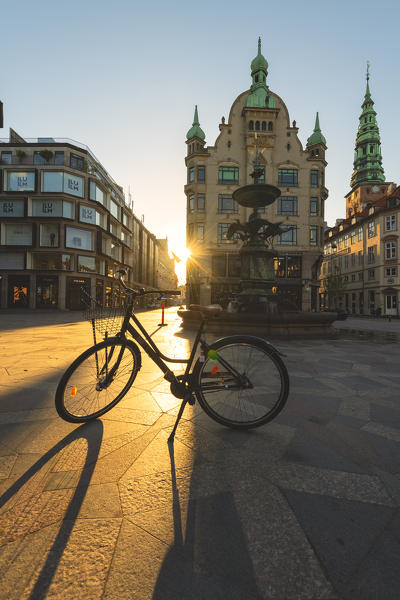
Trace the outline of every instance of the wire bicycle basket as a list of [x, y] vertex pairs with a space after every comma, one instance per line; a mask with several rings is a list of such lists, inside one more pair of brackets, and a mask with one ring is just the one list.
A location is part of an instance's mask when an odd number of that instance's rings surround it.
[[81, 298], [82, 302], [86, 307], [83, 312], [84, 319], [92, 323], [94, 342], [96, 345], [96, 331], [104, 339], [117, 334], [121, 329], [128, 305], [131, 301], [120, 289], [114, 289], [110, 292], [106, 294], [105, 304], [103, 305], [98, 301], [87, 293], [83, 288], [81, 291]]

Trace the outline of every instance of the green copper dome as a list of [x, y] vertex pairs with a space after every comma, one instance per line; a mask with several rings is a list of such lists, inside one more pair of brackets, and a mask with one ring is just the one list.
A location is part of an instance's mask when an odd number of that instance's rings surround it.
[[316, 116], [316, 118], [314, 130], [311, 136], [308, 138], [307, 143], [307, 147], [310, 147], [315, 145], [322, 144], [326, 146], [326, 140], [321, 131], [319, 123], [319, 115], [317, 111]]
[[259, 36], [258, 43], [258, 53], [251, 63], [251, 70], [252, 74], [256, 72], [257, 71], [261, 70], [265, 71], [266, 76], [267, 75], [268, 65], [268, 63], [264, 57], [261, 53], [261, 39]]
[[186, 136], [187, 140], [197, 137], [203, 140], [205, 139], [205, 134], [201, 128], [199, 122], [197, 106], [196, 104], [195, 109], [194, 118], [193, 123], [191, 129], [187, 132]]
[[362, 107], [362, 112], [359, 118], [360, 122], [357, 133], [354, 160], [354, 168], [351, 180], [351, 187], [354, 188], [359, 185], [366, 184], [381, 183], [385, 181], [384, 172], [382, 165], [381, 146], [379, 130], [376, 119], [376, 112], [373, 107], [374, 103], [371, 97], [369, 86], [369, 73], [368, 75], [365, 95]]
[[274, 97], [270, 95], [266, 80], [268, 72], [268, 63], [261, 53], [261, 37], [258, 40], [258, 53], [251, 63], [252, 84], [250, 89], [250, 93], [247, 98], [245, 106], [252, 108], [275, 108], [275, 101]]

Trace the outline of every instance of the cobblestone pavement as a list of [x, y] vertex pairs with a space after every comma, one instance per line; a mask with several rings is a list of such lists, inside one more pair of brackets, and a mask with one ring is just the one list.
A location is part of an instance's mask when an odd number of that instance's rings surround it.
[[[382, 340], [369, 340], [343, 333], [331, 339], [280, 340], [276, 343], [285, 354], [292, 385], [287, 406], [275, 421], [251, 432], [235, 432], [213, 422], [196, 407], [185, 411], [170, 455], [166, 441], [179, 405], [159, 371], [146, 357], [130, 394], [100, 420], [79, 427], [59, 419], [54, 408], [54, 390], [63, 371], [78, 354], [91, 344], [90, 326], [73, 313], [0, 313], [0, 599], [105, 599], [167, 599], [388, 600], [398, 598], [400, 586], [400, 401], [400, 352], [398, 343]], [[179, 329], [175, 309], [167, 309], [166, 326], [155, 333], [154, 338], [170, 356], [187, 355], [190, 341]], [[150, 332], [156, 330], [161, 315], [156, 310], [140, 315]]]

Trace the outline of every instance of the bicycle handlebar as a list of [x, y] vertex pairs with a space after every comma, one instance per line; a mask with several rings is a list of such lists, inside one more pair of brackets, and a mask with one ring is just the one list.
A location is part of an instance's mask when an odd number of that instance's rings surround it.
[[123, 278], [126, 274], [126, 269], [121, 269], [117, 270], [115, 275], [117, 276], [119, 282], [122, 286], [129, 294], [137, 296], [141, 296], [146, 294], [150, 294], [154, 293], [167, 295], [171, 296], [172, 295], [181, 295], [181, 290], [146, 290], [142, 289], [138, 290], [134, 290], [128, 287], [123, 280]]

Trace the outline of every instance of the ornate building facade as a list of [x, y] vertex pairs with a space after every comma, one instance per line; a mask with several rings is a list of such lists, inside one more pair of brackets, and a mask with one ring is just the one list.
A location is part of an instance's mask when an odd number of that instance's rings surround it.
[[295, 121], [290, 123], [288, 110], [282, 99], [268, 88], [268, 64], [261, 52], [261, 42], [259, 39], [257, 55], [251, 63], [251, 87], [235, 98], [226, 123], [224, 117], [219, 125], [220, 133], [213, 146], [206, 146], [205, 134], [200, 125], [196, 105], [193, 124], [187, 135], [187, 181], [185, 187], [187, 202], [187, 244], [191, 252], [187, 270], [187, 301], [205, 304], [212, 302], [226, 303], [231, 294], [239, 291], [240, 269], [239, 240], [226, 238], [230, 224], [247, 220], [251, 210], [238, 206], [232, 198], [233, 190], [254, 182], [250, 176], [256, 164], [260, 169], [258, 183], [264, 182], [280, 187], [281, 195], [274, 204], [262, 210], [260, 215], [272, 222], [279, 222], [286, 230], [274, 240], [278, 301], [288, 308], [295, 308], [303, 310], [318, 309], [318, 276], [323, 246], [324, 207], [328, 194], [325, 184], [326, 141], [321, 131], [317, 112], [314, 131], [303, 148]]
[[380, 136], [374, 106], [369, 87], [369, 77], [367, 73], [367, 84], [356, 139], [354, 159], [354, 168], [350, 184], [352, 189], [346, 196], [346, 217], [325, 233], [324, 258], [322, 265], [320, 294], [322, 307], [326, 309], [342, 308], [353, 314], [398, 316], [399, 276], [399, 242], [400, 190], [394, 183], [385, 181], [382, 159]]

